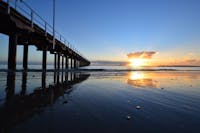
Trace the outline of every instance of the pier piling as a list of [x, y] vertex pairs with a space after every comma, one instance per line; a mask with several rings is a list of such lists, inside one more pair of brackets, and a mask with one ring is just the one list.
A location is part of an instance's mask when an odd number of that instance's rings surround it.
[[59, 51], [57, 55], [58, 59], [57, 64], [57, 69], [60, 70], [60, 52]]
[[46, 70], [46, 66], [47, 58], [47, 50], [43, 50], [43, 54], [42, 67], [43, 70]]
[[74, 68], [76, 68], [77, 67], [76, 60], [75, 58], [74, 60]]
[[17, 44], [17, 38], [18, 40], [17, 35], [15, 32], [13, 35], [12, 33], [9, 37], [9, 45], [8, 60], [8, 69], [11, 70], [16, 70], [16, 56], [17, 52], [16, 54], [17, 50], [16, 52]]
[[57, 67], [57, 55], [58, 54], [54, 53], [54, 68], [56, 71]]
[[68, 57], [66, 57], [65, 65], [65, 69], [68, 69]]
[[26, 44], [24, 45], [23, 54], [23, 66], [24, 70], [27, 70], [28, 66], [28, 44]]
[[71, 63], [70, 64], [72, 70], [73, 67], [73, 58], [71, 56]]
[[62, 57], [62, 69], [64, 69], [64, 54]]

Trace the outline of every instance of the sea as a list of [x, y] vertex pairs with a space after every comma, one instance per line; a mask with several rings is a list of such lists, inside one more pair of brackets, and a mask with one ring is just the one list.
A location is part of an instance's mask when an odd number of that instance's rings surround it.
[[140, 67], [136, 68], [119, 65], [93, 65], [77, 69], [57, 71], [53, 70], [54, 65], [47, 65], [47, 72], [41, 71], [41, 65], [29, 65], [27, 71], [23, 71], [22, 65], [18, 64], [16, 72], [7, 71], [7, 65], [0, 65], [0, 133], [60, 133], [64, 132], [75, 133], [160, 133], [199, 133], [200, 129], [200, 67]]
[[[157, 71], [166, 70], [173, 71], [171, 70], [178, 71], [200, 71], [200, 66], [151, 66], [137, 67], [133, 67], [126, 65], [111, 65], [103, 63], [103, 64], [96, 65], [92, 65], [84, 67], [79, 68], [82, 69], [94, 71], [95, 69], [96, 71], [100, 70], [105, 71]], [[41, 64], [30, 64], [32, 65], [28, 65], [29, 70], [41, 70], [42, 66]], [[7, 69], [7, 65], [5, 64], [0, 64], [0, 71], [8, 70]], [[16, 66], [17, 70], [23, 70], [23, 68], [22, 64], [17, 64]], [[54, 69], [54, 65], [52, 64], [48, 64], [47, 67], [48, 70], [52, 70]]]

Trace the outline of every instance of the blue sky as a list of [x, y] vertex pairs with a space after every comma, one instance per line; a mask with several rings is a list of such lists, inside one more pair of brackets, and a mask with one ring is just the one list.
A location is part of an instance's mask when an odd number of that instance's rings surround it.
[[[56, 0], [56, 29], [61, 33], [80, 51], [91, 60], [102, 60], [123, 61], [127, 60], [127, 54], [132, 52], [145, 51], [155, 51], [160, 53], [153, 58], [160, 60], [164, 58], [168, 60], [172, 62], [178, 61], [183, 62], [187, 59], [190, 60], [194, 59], [198, 62], [200, 55], [198, 51], [200, 48], [200, 2], [199, 0]], [[49, 22], [52, 23], [52, 0], [26, 0], [32, 7], [34, 9]], [[8, 49], [5, 46], [7, 42], [7, 38], [1, 35], [1, 42], [0, 46], [1, 52], [1, 60], [7, 59], [7, 53], [1, 51], [2, 49]], [[36, 55], [30, 60], [39, 61], [41, 56], [41, 52], [37, 52], [35, 48], [31, 47], [29, 51], [33, 51], [29, 55]], [[22, 59], [22, 55], [18, 54], [18, 60]], [[49, 61], [53, 61], [53, 56], [49, 56]], [[18, 47], [19, 51], [22, 51], [22, 48]], [[171, 61], [171, 57], [175, 60]]]

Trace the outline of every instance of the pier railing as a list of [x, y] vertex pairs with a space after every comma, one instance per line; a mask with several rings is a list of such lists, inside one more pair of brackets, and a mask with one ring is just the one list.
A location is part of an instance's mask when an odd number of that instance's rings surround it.
[[[38, 25], [41, 28], [45, 31], [45, 35], [46, 37], [48, 33], [49, 34], [53, 36], [53, 26], [50, 24], [42, 17], [28, 4], [23, 0], [1, 0], [8, 4], [8, 8], [7, 10], [9, 15], [10, 13], [10, 9], [11, 7], [23, 15], [31, 21], [31, 27], [34, 28], [34, 24]], [[81, 56], [87, 60], [87, 58], [82, 55], [66, 38], [64, 36], [54, 29], [55, 35], [55, 39], [66, 45], [67, 47]]]

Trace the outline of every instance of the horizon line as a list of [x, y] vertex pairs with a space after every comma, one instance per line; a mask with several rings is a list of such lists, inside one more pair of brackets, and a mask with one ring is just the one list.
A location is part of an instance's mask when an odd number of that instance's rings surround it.
[[[96, 63], [97, 64], [99, 63], [100, 66], [104, 66], [102, 65], [109, 66], [125, 66], [125, 63], [129, 62], [127, 61], [108, 61], [104, 60], [103, 62], [103, 60], [99, 61], [95, 60], [97, 61], [91, 61], [91, 64], [93, 63], [94, 64]], [[200, 67], [200, 65], [147, 65], [145, 66], [139, 66], [142, 67]], [[42, 63], [43, 62], [33, 61], [31, 62], [29, 62], [28, 65], [41, 65]], [[7, 61], [0, 61], [0, 65], [7, 65]], [[23, 62], [21, 61], [16, 63], [18, 64], [16, 65], [23, 65]], [[54, 65], [54, 62], [49, 62], [46, 64], [50, 65]], [[90, 65], [93, 66], [98, 66], [98, 65]], [[121, 63], [119, 64], [114, 64], [116, 63]]]

